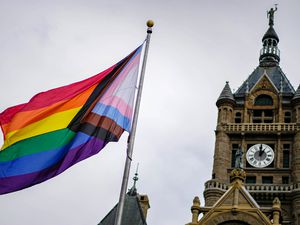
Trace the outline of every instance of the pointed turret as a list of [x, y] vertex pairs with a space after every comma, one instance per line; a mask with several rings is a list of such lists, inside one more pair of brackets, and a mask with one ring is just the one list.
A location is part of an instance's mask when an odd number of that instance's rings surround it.
[[276, 6], [275, 11], [272, 7], [268, 13], [269, 23], [269, 27], [262, 39], [263, 47], [260, 52], [260, 59], [259, 57], [260, 66], [264, 66], [267, 67], [272, 66], [276, 66], [279, 64], [280, 58], [280, 52], [277, 46], [279, 41], [279, 38], [276, 32], [273, 27], [274, 25], [274, 14], [276, 10], [277, 12], [277, 8]]
[[222, 103], [227, 102], [234, 104], [235, 102], [233, 94], [229, 85], [229, 83], [227, 80], [226, 83], [216, 103], [217, 106], [219, 107]]

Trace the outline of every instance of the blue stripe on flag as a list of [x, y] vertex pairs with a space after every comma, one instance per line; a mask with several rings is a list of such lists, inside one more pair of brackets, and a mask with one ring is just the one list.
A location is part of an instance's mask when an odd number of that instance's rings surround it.
[[16, 160], [5, 162], [0, 162], [0, 178], [26, 174], [39, 171], [49, 167], [55, 164], [61, 159], [71, 150], [89, 141], [92, 137], [88, 135], [81, 132], [78, 132], [74, 138], [73, 141], [66, 145], [61, 147], [42, 152], [41, 152], [15, 159]]
[[120, 113], [120, 112], [117, 108], [103, 104], [98, 102], [92, 111], [94, 113], [103, 116], [105, 116], [113, 120], [120, 126], [127, 131], [130, 132], [131, 122], [129, 118]]

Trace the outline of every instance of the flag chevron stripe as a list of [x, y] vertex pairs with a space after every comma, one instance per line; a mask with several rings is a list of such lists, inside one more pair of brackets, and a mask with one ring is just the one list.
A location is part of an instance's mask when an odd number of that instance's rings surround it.
[[[68, 127], [76, 131], [81, 121], [85, 118], [87, 114], [91, 112], [93, 108], [101, 98], [110, 85], [114, 79], [122, 70], [130, 60], [135, 54], [137, 52], [141, 53], [142, 46], [140, 46], [128, 56], [121, 61], [114, 69], [115, 73], [111, 73], [110, 76], [108, 76], [100, 83], [98, 85], [90, 96], [89, 98], [77, 115], [76, 115], [68, 126]], [[139, 54], [138, 57], [139, 59]]]
[[131, 122], [129, 118], [121, 114], [117, 108], [111, 106], [98, 103], [92, 112], [101, 116], [105, 116], [111, 119], [116, 121], [117, 124], [126, 130], [129, 131], [130, 129]]
[[0, 178], [0, 194], [3, 194], [23, 189], [29, 186], [32, 186], [36, 184], [40, 183], [60, 174], [61, 173], [78, 162], [98, 153], [106, 144], [108, 142], [104, 142], [96, 138], [92, 138], [82, 146], [79, 146], [68, 153], [65, 158], [64, 158], [57, 163], [48, 168], [40, 171], [27, 174], [9, 177]]
[[108, 142], [118, 141], [124, 130], [130, 131], [138, 71], [142, 45], [125, 58], [105, 71], [83, 81], [37, 94], [28, 103], [11, 107], [0, 114], [0, 125], [4, 132], [5, 141], [0, 154], [0, 194], [16, 191], [42, 182], [59, 174], [76, 163], [99, 152]]
[[[122, 91], [122, 89], [124, 89], [123, 85], [126, 86], [125, 88], [129, 88], [128, 87], [128, 80], [130, 84], [133, 85], [133, 82], [130, 82], [132, 78], [136, 78], [129, 75], [126, 75], [131, 73], [133, 74], [137, 72], [138, 68], [138, 64], [139, 60], [137, 58], [129, 60], [133, 63], [129, 64], [126, 68], [123, 68], [123, 70], [120, 75], [115, 81], [116, 82], [112, 83], [109, 89], [105, 94], [102, 99], [106, 99], [107, 96], [113, 96], [117, 94], [116, 91]], [[129, 87], [133, 90], [134, 90], [135, 86], [133, 86]], [[124, 97], [123, 95], [122, 97]]]
[[[107, 105], [109, 105], [115, 108], [118, 108], [119, 112], [126, 117], [130, 118], [132, 115], [133, 111], [132, 106], [131, 106], [127, 103], [121, 98], [117, 96], [113, 96], [115, 97], [104, 99], [106, 100], [101, 101], [102, 104]], [[99, 101], [96, 105], [96, 107], [98, 106], [100, 103]]]
[[101, 127], [97, 127], [92, 125], [93, 124], [85, 123], [84, 124], [80, 130], [80, 132], [84, 133], [90, 136], [96, 137], [99, 139], [103, 140], [107, 140], [107, 139], [111, 142], [117, 142], [119, 139], [124, 130], [125, 129], [121, 129], [118, 125], [117, 128], [117, 129], [112, 132], [110, 132], [107, 130]]
[[86, 119], [85, 124], [89, 124], [89, 126], [94, 126], [95, 130], [97, 126], [98, 127], [102, 127], [105, 131], [106, 130], [116, 136], [119, 136], [124, 130], [123, 128], [118, 125], [115, 121], [107, 117], [98, 115], [99, 114], [91, 113], [90, 113]]

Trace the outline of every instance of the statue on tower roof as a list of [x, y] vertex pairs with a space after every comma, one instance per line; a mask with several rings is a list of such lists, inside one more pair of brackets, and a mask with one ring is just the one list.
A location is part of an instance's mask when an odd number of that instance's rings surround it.
[[269, 18], [269, 26], [273, 26], [274, 24], [274, 14], [277, 10], [277, 4], [275, 4], [275, 9], [271, 8], [268, 12], [267, 10], [267, 18]]

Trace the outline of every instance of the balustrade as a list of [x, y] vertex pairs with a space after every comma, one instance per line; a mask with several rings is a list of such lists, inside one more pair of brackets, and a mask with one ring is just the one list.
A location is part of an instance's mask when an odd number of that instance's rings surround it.
[[[299, 191], [300, 189], [300, 184], [294, 184], [292, 185], [286, 184], [245, 184], [245, 188], [251, 193], [288, 193], [294, 191]], [[230, 186], [226, 184], [219, 182], [215, 180], [210, 180], [205, 183], [205, 190], [214, 189], [216, 189], [224, 191], [224, 192], [227, 191]]]
[[234, 123], [226, 123], [228, 124], [223, 124], [222, 127], [225, 131], [230, 133], [239, 132], [256, 132], [260, 133], [267, 132], [271, 132], [278, 133], [276, 132], [287, 133], [293, 133], [299, 130], [299, 126], [295, 123], [242, 123], [238, 124]]

